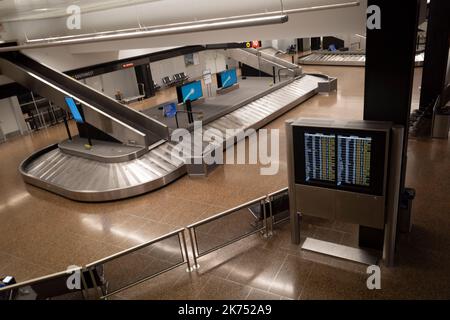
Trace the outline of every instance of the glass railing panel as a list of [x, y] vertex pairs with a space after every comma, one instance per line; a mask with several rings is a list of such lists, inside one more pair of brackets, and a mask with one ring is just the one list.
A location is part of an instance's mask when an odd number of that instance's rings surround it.
[[194, 227], [196, 242], [199, 256], [200, 256], [244, 237], [264, 229], [264, 217], [263, 213], [260, 209], [260, 202], [257, 202], [207, 222]]

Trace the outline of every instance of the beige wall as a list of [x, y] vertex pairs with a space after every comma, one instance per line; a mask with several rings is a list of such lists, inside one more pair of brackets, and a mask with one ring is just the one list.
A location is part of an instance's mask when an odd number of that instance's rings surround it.
[[114, 98], [117, 91], [120, 91], [124, 97], [128, 97], [137, 96], [139, 92], [135, 73], [134, 68], [125, 69], [116, 71], [84, 79], [83, 82], [90, 87], [111, 97]]
[[27, 131], [27, 127], [16, 96], [6, 98], [0, 100], [0, 125], [2, 130], [5, 135], [17, 132], [23, 133]]
[[184, 56], [179, 56], [172, 58], [154, 62], [150, 64], [153, 80], [160, 85], [162, 85], [162, 78], [166, 76], [172, 77], [174, 74], [184, 72], [192, 79], [196, 79], [201, 77], [204, 70], [208, 69], [213, 73], [222, 71], [226, 69], [227, 59], [225, 50], [205, 50], [194, 54], [198, 56], [198, 64], [186, 66], [185, 63]]

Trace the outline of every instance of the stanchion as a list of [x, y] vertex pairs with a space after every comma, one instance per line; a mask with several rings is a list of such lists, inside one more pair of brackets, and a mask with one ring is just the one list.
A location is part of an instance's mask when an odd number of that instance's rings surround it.
[[65, 115], [64, 115], [63, 119], [64, 123], [68, 136], [69, 140], [72, 140], [72, 138], [69, 126], [68, 125], [67, 119]]
[[192, 108], [191, 99], [190, 101], [189, 99], [185, 102], [186, 106], [188, 121], [189, 123], [193, 123], [194, 119], [193, 121]]
[[273, 78], [273, 84], [276, 84], [276, 73], [274, 65], [272, 68]]
[[194, 264], [192, 267], [192, 270], [196, 270], [200, 268], [200, 266], [198, 263], [196, 253], [196, 248], [192, 233], [195, 231], [192, 229], [188, 229], [188, 232], [190, 239], [192, 249]]
[[[186, 257], [186, 259], [187, 267], [186, 272], [191, 272], [193, 271], [193, 267], [190, 264], [189, 254], [188, 253], [186, 241], [185, 237], [184, 230], [179, 233], [179, 237], [181, 237], [181, 242], [183, 243], [184, 253]], [[190, 231], [186, 229], [188, 232]]]

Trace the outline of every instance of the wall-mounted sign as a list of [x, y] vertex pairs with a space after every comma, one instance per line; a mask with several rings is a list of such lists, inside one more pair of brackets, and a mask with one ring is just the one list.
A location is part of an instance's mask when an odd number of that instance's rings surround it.
[[247, 48], [259, 48], [263, 45], [262, 44], [260, 40], [254, 40], [252, 41], [248, 41], [244, 43], [244, 46]]
[[184, 55], [185, 65], [187, 66], [194, 65], [198, 65], [199, 63], [199, 57], [198, 53], [189, 53]]
[[212, 82], [212, 77], [211, 70], [208, 69], [203, 71], [203, 78], [205, 85], [211, 84]]
[[65, 100], [68, 107], [74, 119], [77, 123], [84, 123], [84, 121], [83, 117], [80, 112], [80, 111], [73, 98], [71, 97], [65, 97]]
[[95, 74], [93, 70], [89, 70], [91, 71], [88, 71], [80, 73], [73, 75], [74, 78], [78, 80], [79, 80], [90, 77], [94, 76]]
[[134, 63], [131, 62], [129, 63], [122, 64], [122, 68], [127, 68], [134, 67]]

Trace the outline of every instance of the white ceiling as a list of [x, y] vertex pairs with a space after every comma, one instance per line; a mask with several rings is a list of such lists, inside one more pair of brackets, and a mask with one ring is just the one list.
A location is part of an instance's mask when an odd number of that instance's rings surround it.
[[91, 12], [127, 6], [131, 6], [144, 3], [159, 1], [162, 0], [70, 0], [0, 0], [0, 22], [13, 21], [20, 21], [34, 19], [42, 19], [59, 17], [67, 15], [66, 10], [71, 5], [76, 5], [80, 7], [82, 12]]

